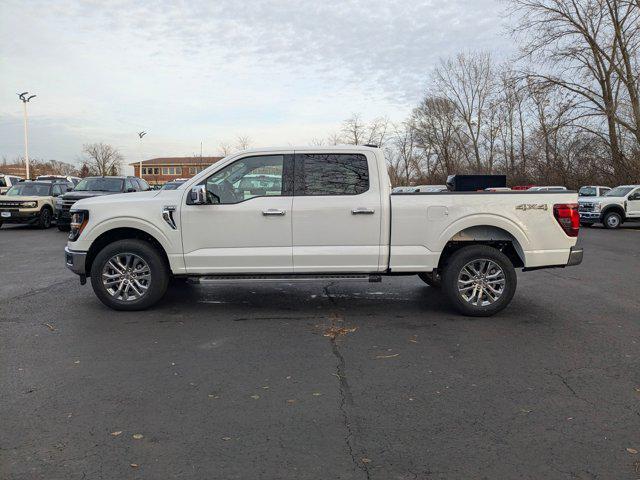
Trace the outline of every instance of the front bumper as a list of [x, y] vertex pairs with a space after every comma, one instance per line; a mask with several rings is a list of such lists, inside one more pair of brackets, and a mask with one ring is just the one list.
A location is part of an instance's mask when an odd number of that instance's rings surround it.
[[600, 213], [596, 212], [579, 212], [580, 220], [584, 222], [599, 222], [600, 220]]
[[65, 262], [67, 267], [73, 272], [84, 277], [86, 276], [86, 268], [85, 268], [87, 252], [75, 251], [68, 248], [70, 247], [65, 247]]
[[[33, 223], [37, 222], [39, 218], [39, 210], [29, 210], [25, 211], [0, 209], [0, 221], [4, 223], [19, 223], [17, 224]], [[10, 216], [6, 218], [5, 214], [8, 212]]]
[[54, 216], [58, 225], [65, 225], [70, 224], [71, 215], [70, 214], [69, 210], [65, 210], [58, 208], [56, 208]]

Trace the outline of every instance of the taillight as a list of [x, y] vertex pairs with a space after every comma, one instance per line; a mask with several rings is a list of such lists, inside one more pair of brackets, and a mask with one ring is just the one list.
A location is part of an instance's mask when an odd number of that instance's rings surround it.
[[572, 203], [570, 204], [555, 204], [553, 207], [554, 216], [567, 235], [571, 237], [577, 237], [579, 232], [580, 222], [578, 207], [578, 203]]

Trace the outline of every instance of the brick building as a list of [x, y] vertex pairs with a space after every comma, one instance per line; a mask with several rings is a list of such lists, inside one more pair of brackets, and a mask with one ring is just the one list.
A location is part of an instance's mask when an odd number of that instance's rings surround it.
[[193, 176], [207, 167], [223, 158], [224, 157], [167, 157], [165, 158], [155, 158], [142, 161], [142, 174], [140, 174], [140, 162], [131, 163], [130, 165], [134, 167], [134, 175], [142, 178], [152, 185], [166, 183], [177, 178], [188, 178]]

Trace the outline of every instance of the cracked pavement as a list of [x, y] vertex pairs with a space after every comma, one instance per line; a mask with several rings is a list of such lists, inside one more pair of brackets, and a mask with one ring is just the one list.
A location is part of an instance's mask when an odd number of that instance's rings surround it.
[[519, 274], [519, 287], [511, 307], [490, 319], [471, 319], [455, 315], [439, 292], [425, 285], [416, 277], [384, 278], [382, 283], [337, 282], [174, 286], [159, 307], [145, 312], [112, 312], [97, 301], [88, 285], [82, 287], [62, 263], [65, 235], [55, 230], [44, 231], [20, 227], [2, 227], [0, 237], [0, 479], [248, 479], [592, 479], [638, 479], [640, 462], [640, 445], [640, 227], [611, 232], [598, 228], [582, 230], [580, 242], [586, 250], [583, 266]]

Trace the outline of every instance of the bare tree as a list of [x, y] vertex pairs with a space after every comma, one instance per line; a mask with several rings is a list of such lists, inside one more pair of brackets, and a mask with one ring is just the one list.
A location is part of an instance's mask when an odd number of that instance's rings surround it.
[[239, 150], [245, 150], [251, 147], [252, 142], [250, 138], [251, 137], [249, 137], [245, 135], [239, 135], [236, 140], [236, 149]]
[[123, 157], [118, 150], [110, 145], [102, 143], [84, 144], [82, 152], [85, 156], [85, 162], [89, 168], [92, 174], [101, 175], [118, 175], [121, 169]]

